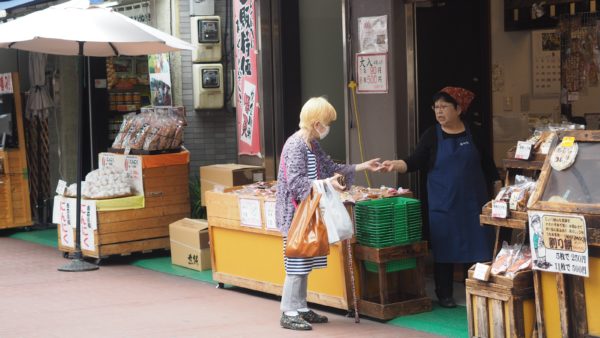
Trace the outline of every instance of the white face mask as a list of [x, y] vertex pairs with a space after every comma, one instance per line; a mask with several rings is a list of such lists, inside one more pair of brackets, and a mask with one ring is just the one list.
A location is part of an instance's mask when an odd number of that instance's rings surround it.
[[319, 134], [319, 138], [322, 140], [328, 135], [330, 130], [330, 126], [326, 126], [325, 129], [324, 133], [323, 131], [322, 133], [317, 130], [317, 131]]

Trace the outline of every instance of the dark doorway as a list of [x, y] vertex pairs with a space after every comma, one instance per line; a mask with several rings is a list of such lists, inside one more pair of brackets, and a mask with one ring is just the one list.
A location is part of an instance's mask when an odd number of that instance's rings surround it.
[[[426, 129], [436, 123], [433, 111], [431, 109], [433, 95], [445, 86], [457, 86], [466, 88], [474, 92], [476, 96], [469, 109], [469, 117], [472, 122], [482, 128], [483, 134], [487, 136], [483, 141], [486, 148], [492, 150], [492, 124], [490, 71], [491, 67], [490, 32], [490, 0], [475, 1], [469, 0], [453, 0], [441, 1], [434, 1], [419, 3], [416, 10], [416, 21], [418, 97], [418, 132], [419, 138]], [[426, 207], [426, 175], [421, 174], [419, 186], [419, 197]], [[429, 227], [425, 227], [425, 233]]]

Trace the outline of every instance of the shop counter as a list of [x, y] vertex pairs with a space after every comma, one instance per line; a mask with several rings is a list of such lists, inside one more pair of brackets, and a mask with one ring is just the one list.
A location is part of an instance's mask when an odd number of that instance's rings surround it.
[[[285, 273], [283, 259], [283, 241], [279, 230], [274, 227], [274, 200], [260, 197], [240, 197], [235, 194], [207, 191], [206, 196], [213, 278], [218, 283], [227, 284], [281, 296]], [[327, 268], [313, 270], [309, 276], [307, 301], [349, 311], [354, 308], [349, 263], [349, 253], [345, 242], [331, 245]], [[251, 226], [243, 223], [240, 217], [239, 198], [247, 199], [250, 204], [253, 200], [261, 219], [255, 217], [256, 222]], [[354, 280], [358, 283], [356, 264], [353, 262]], [[358, 292], [359, 288], [356, 284], [354, 289]]]

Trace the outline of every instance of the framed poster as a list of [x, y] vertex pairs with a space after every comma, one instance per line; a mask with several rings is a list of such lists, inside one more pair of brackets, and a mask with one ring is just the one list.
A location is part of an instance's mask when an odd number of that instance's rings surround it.
[[375, 94], [378, 93], [388, 93], [388, 88], [387, 53], [356, 53], [356, 63], [357, 93]]

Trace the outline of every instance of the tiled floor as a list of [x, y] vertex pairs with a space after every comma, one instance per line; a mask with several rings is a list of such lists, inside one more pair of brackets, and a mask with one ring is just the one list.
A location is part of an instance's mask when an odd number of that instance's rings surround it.
[[190, 279], [160, 273], [128, 265], [109, 264], [91, 272], [60, 272], [56, 269], [68, 263], [55, 248], [0, 236], [0, 337], [241, 337], [359, 337], [433, 337], [428, 334], [364, 319], [358, 324], [339, 313], [326, 312], [332, 322], [322, 325], [316, 325], [311, 332], [298, 332], [281, 329], [279, 325], [279, 303], [276, 297], [268, 298], [238, 291], [215, 289], [214, 285]]

